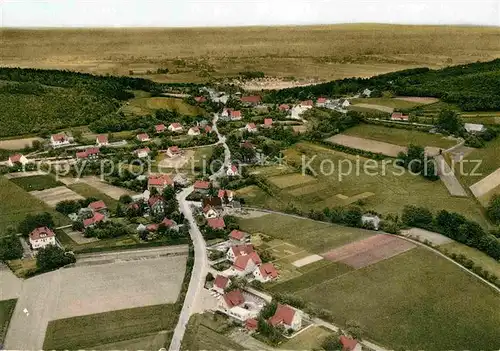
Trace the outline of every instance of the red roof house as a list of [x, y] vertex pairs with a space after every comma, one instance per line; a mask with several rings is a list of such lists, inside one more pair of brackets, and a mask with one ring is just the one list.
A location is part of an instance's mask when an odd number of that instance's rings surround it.
[[253, 132], [257, 131], [257, 127], [256, 127], [255, 123], [251, 123], [253, 122], [246, 124], [246, 130], [249, 132]]
[[164, 132], [166, 128], [164, 124], [158, 124], [160, 125], [155, 125], [155, 131], [158, 133]]
[[357, 348], [358, 344], [357, 340], [349, 338], [349, 337], [343, 335], [341, 336], [340, 336], [339, 340], [342, 345], [342, 351], [348, 351], [361, 350], [361, 348]]
[[208, 190], [210, 188], [210, 184], [212, 184], [208, 181], [198, 180], [194, 182], [194, 189], [197, 190]]
[[278, 277], [278, 272], [272, 263], [268, 262], [263, 264], [259, 267], [258, 268], [259, 272], [259, 276], [262, 277], [262, 281], [266, 281], [274, 279]]
[[182, 131], [183, 129], [182, 125], [179, 123], [171, 123], [168, 128], [169, 131], [178, 132], [178, 131]]
[[288, 111], [290, 108], [291, 107], [287, 104], [282, 104], [278, 107], [280, 111]]
[[149, 135], [146, 133], [141, 133], [136, 136], [136, 137], [139, 141], [143, 142], [148, 141], [150, 140]]
[[281, 324], [285, 325], [286, 326], [291, 326], [293, 322], [293, 321], [296, 311], [292, 308], [290, 306], [278, 304], [275, 314], [271, 317], [269, 319], [269, 323], [273, 326], [277, 326]]
[[233, 268], [236, 270], [241, 271], [248, 273], [252, 272], [256, 265], [258, 265], [262, 263], [262, 262], [259, 255], [255, 252], [251, 252], [250, 254], [236, 257], [236, 258], [233, 264]]
[[169, 228], [175, 226], [176, 223], [172, 220], [167, 218], [164, 218], [160, 224], [162, 224]]
[[304, 101], [303, 101], [299, 104], [302, 106], [313, 106], [314, 104], [312, 100], [306, 100]]
[[236, 230], [231, 231], [230, 235], [229, 233], [229, 238], [237, 241], [241, 241], [245, 239], [247, 237], [247, 233], [241, 231], [234, 229]]
[[168, 174], [159, 174], [157, 175], [150, 175], [148, 179], [148, 190], [152, 191], [152, 188], [156, 188], [159, 191], [163, 191], [163, 189], [167, 186], [174, 186], [174, 183], [171, 178]]
[[255, 104], [259, 104], [261, 101], [261, 97], [257, 95], [252, 95], [254, 96], [245, 96], [241, 97], [241, 101], [244, 103]]
[[206, 102], [207, 99], [203, 96], [198, 96], [194, 98], [197, 103], [201, 103]]
[[98, 212], [95, 212], [93, 216], [93, 217], [83, 220], [84, 229], [85, 228], [87, 228], [96, 224], [103, 221], [105, 218], [106, 217], [102, 214]]
[[229, 285], [230, 281], [229, 278], [221, 275], [217, 275], [214, 282], [213, 287], [213, 289], [219, 292], [223, 292], [225, 288]]
[[207, 125], [204, 129], [206, 133], [211, 133], [212, 131], [212, 127]]
[[325, 104], [327, 100], [326, 98], [322, 97], [321, 97], [317, 99], [317, 104]]
[[219, 218], [208, 218], [207, 221], [207, 225], [213, 229], [224, 229], [225, 227], [225, 223], [223, 218], [221, 217], [217, 217]]
[[35, 229], [29, 234], [30, 239], [33, 240], [38, 240], [42, 238], [49, 237], [55, 237], [55, 234], [50, 228], [46, 227], [39, 227]]
[[393, 112], [391, 116], [391, 120], [396, 121], [407, 121], [409, 120], [409, 116], [404, 114], [400, 112]]
[[101, 200], [97, 201], [95, 201], [90, 203], [88, 206], [92, 211], [97, 212], [104, 210], [108, 209], [107, 208], [106, 204]]
[[242, 293], [239, 289], [237, 289], [229, 292], [223, 295], [223, 298], [226, 304], [229, 308], [232, 308], [243, 304], [245, 301], [244, 297]]
[[231, 110], [230, 113], [230, 118], [233, 120], [238, 120], [242, 118], [241, 111], [237, 110], [239, 111]]
[[272, 126], [273, 122], [272, 118], [268, 118], [264, 119], [264, 126]]
[[107, 145], [109, 144], [108, 137], [107, 135], [98, 135], [96, 138], [96, 143], [98, 146]]
[[248, 319], [247, 319], [245, 323], [245, 328], [250, 331], [254, 331], [257, 330], [258, 326], [258, 321], [256, 319], [252, 318]]
[[232, 246], [228, 252], [230, 256], [230, 257], [235, 258], [242, 255], [247, 255], [253, 252], [254, 252], [254, 248], [252, 244], [245, 244], [243, 245], [238, 245]]

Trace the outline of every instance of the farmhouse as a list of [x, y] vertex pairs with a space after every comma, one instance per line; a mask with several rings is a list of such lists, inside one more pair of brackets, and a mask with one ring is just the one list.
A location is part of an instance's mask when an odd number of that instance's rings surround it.
[[192, 136], [196, 136], [200, 135], [200, 131], [198, 127], [191, 127], [188, 131], [188, 135]]
[[278, 273], [276, 269], [272, 263], [268, 262], [263, 264], [258, 267], [256, 267], [253, 273], [255, 279], [263, 283], [268, 282], [278, 277]]
[[249, 237], [247, 233], [234, 229], [229, 235], [229, 239], [231, 244], [234, 245], [242, 245], [246, 243], [248, 241]]
[[50, 228], [46, 227], [38, 227], [32, 231], [29, 235], [29, 241], [32, 249], [38, 249], [43, 248], [49, 245], [56, 245], [56, 237], [54, 232]]
[[218, 306], [218, 310], [232, 318], [242, 323], [249, 319], [256, 318], [258, 314], [259, 310], [256, 305], [256, 304], [250, 301], [247, 302], [241, 290], [237, 289], [227, 293], [223, 295], [220, 301]]
[[484, 132], [486, 129], [484, 125], [482, 124], [465, 123], [464, 126], [465, 130], [469, 133], [473, 133], [472, 134]]
[[404, 114], [400, 112], [393, 112], [391, 115], [391, 120], [396, 121], [407, 121], [409, 120], [409, 116]]
[[248, 123], [245, 128], [249, 132], [257, 132], [257, 128], [255, 124], [256, 123]]
[[165, 131], [166, 127], [164, 124], [158, 124], [160, 125], [155, 125], [155, 129], [156, 133], [163, 133]]
[[96, 138], [96, 145], [99, 147], [103, 146], [107, 146], [109, 145], [108, 136], [106, 135], [98, 135]]
[[108, 213], [108, 209], [105, 203], [101, 200], [97, 201], [95, 201], [90, 203], [88, 206], [88, 208], [92, 210], [93, 213], [98, 212], [104, 215], [107, 215]]
[[257, 95], [252, 95], [254, 96], [245, 96], [241, 97], [241, 102], [245, 104], [252, 105], [256, 105], [260, 104], [261, 101], [261, 97]]
[[205, 193], [209, 190], [211, 185], [210, 181], [197, 180], [194, 184], [194, 190], [201, 193]]
[[174, 184], [171, 178], [168, 174], [159, 174], [157, 175], [150, 175], [148, 178], [148, 189], [150, 192], [154, 189], [155, 189], [160, 193], [168, 186], [174, 186]]
[[211, 218], [207, 219], [207, 225], [211, 228], [217, 230], [224, 229], [225, 227], [225, 223], [223, 218], [221, 217], [217, 217], [219, 218]]
[[91, 228], [95, 226], [98, 223], [105, 221], [105, 219], [106, 219], [104, 215], [98, 212], [95, 212], [92, 217], [88, 218], [83, 220], [83, 225], [85, 229]]
[[275, 314], [269, 318], [269, 322], [272, 326], [276, 327], [280, 325], [287, 329], [291, 329], [295, 331], [299, 330], [301, 327], [302, 319], [301, 312], [287, 305], [278, 304]]
[[246, 244], [242, 245], [237, 245], [230, 247], [226, 255], [229, 260], [233, 262], [235, 261], [236, 257], [241, 256], [247, 255], [253, 252], [254, 252], [254, 248], [252, 244]]
[[69, 139], [66, 134], [62, 133], [58, 134], [55, 134], [51, 135], [50, 140], [51, 145], [53, 148], [69, 145], [70, 143]]
[[138, 141], [142, 142], [146, 142], [150, 141], [150, 138], [148, 134], [146, 133], [141, 133], [136, 136], [136, 137]]
[[163, 196], [159, 195], [154, 195], [156, 196], [153, 196], [148, 199], [148, 204], [152, 215], [160, 215], [164, 213], [165, 205]]
[[212, 287], [212, 290], [220, 294], [223, 294], [225, 289], [229, 286], [230, 282], [229, 278], [219, 274], [220, 275], [217, 275], [214, 281], [214, 283]]
[[232, 202], [234, 197], [234, 192], [230, 190], [219, 189], [218, 194], [218, 198], [221, 200], [221, 204], [226, 204]]
[[7, 163], [9, 167], [12, 167], [17, 164], [25, 165], [26, 164], [29, 162], [27, 158], [23, 155], [18, 153], [18, 154], [11, 155], [8, 160]]
[[234, 176], [238, 175], [238, 169], [236, 165], [231, 165], [226, 172], [227, 176]]
[[151, 151], [149, 147], [145, 147], [147, 148], [138, 149], [133, 152], [140, 158], [144, 158], [148, 157], [148, 156]]
[[168, 128], [169, 131], [174, 132], [182, 132], [183, 128], [181, 124], [179, 123], [171, 123]]
[[349, 337], [343, 335], [341, 336], [340, 336], [339, 340], [342, 346], [342, 351], [362, 351], [361, 343], [360, 345], [357, 341], [357, 340], [349, 338]]
[[181, 151], [178, 146], [170, 146], [167, 150], [166, 154], [170, 157], [172, 158], [177, 156], [181, 155]]

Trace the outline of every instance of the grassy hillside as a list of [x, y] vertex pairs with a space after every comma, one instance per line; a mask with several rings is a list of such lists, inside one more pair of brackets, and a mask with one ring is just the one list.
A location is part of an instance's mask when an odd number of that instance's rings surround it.
[[[343, 25], [223, 28], [187, 28], [165, 29], [161, 28], [113, 29], [59, 29], [37, 30], [4, 29], [0, 31], [2, 42], [0, 61], [6, 65], [46, 68], [59, 68], [104, 74], [128, 74], [131, 69], [135, 75], [142, 75], [161, 81], [206, 81], [210, 76], [218, 77], [232, 75], [245, 70], [260, 70], [269, 75], [303, 77], [315, 77], [328, 80], [356, 76], [370, 76], [410, 67], [423, 66], [438, 67], [451, 64], [490, 60], [499, 56], [500, 46], [498, 39], [500, 29], [491, 27], [429, 26], [413, 26], [366, 24]], [[146, 71], [169, 67], [169, 74], [148, 75]]]

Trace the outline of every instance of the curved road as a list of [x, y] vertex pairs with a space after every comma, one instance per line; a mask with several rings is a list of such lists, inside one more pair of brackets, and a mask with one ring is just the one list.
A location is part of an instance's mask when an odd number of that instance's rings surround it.
[[[188, 289], [179, 318], [169, 349], [171, 351], [176, 351], [180, 350], [183, 337], [194, 306], [204, 285], [204, 281], [209, 268], [208, 259], [206, 253], [206, 243], [197, 225], [192, 211], [188, 201], [186, 201], [187, 196], [194, 190], [194, 186], [190, 186], [177, 195], [180, 210], [189, 222], [190, 226], [190, 234], [194, 248], [194, 264]], [[231, 164], [231, 155], [224, 136], [220, 134], [217, 128], [218, 115], [215, 114], [213, 120], [213, 129], [217, 134], [219, 141], [225, 148], [225, 157], [223, 167], [218, 171], [210, 176], [210, 180], [215, 180], [225, 174], [225, 169]]]

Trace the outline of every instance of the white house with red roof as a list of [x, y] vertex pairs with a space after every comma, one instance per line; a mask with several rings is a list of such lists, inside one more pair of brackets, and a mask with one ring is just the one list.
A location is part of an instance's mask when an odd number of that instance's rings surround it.
[[261, 96], [255, 95], [251, 95], [253, 96], [242, 96], [240, 100], [241, 100], [242, 103], [252, 105], [256, 105], [260, 104], [262, 99]]
[[211, 218], [207, 219], [207, 225], [211, 228], [216, 230], [220, 230], [225, 228], [225, 223], [223, 218], [222, 217], [218, 217], [216, 218]]
[[50, 228], [46, 227], [38, 227], [32, 231], [29, 235], [29, 241], [32, 249], [38, 249], [43, 248], [49, 245], [56, 245], [56, 237], [54, 232]]
[[241, 290], [238, 289], [225, 293], [219, 301], [218, 310], [223, 313], [235, 319], [243, 324], [246, 320], [251, 319], [257, 317], [260, 309], [254, 302], [246, 300]]
[[312, 108], [314, 104], [312, 100], [304, 100], [306, 101], [301, 101], [299, 105], [300, 107], [305, 108]]
[[145, 147], [147, 148], [143, 148], [135, 150], [134, 152], [137, 156], [137, 157], [141, 158], [145, 158], [149, 156], [149, 154], [151, 151], [149, 147]]
[[155, 132], [158, 133], [162, 133], [166, 130], [166, 126], [163, 124], [158, 124], [160, 125], [155, 125]]
[[58, 133], [60, 134], [55, 134], [51, 135], [50, 140], [51, 145], [54, 149], [55, 148], [63, 146], [71, 144], [70, 143], [70, 141], [67, 135], [63, 133]]
[[136, 137], [138, 141], [143, 142], [147, 142], [151, 140], [148, 134], [146, 133], [140, 133], [139, 135], [138, 133]]
[[95, 226], [97, 224], [106, 220], [106, 217], [102, 214], [98, 212], [95, 212], [91, 218], [84, 219], [83, 221], [83, 225], [85, 229], [91, 228]]
[[224, 204], [224, 200], [225, 202], [227, 198], [227, 202], [232, 202], [234, 198], [234, 192], [230, 190], [220, 189], [219, 188], [218, 194], [218, 198], [220, 198], [223, 205]]
[[196, 127], [191, 127], [188, 131], [188, 135], [191, 136], [196, 136], [200, 135], [200, 131], [199, 128], [195, 126]]
[[232, 245], [240, 245], [244, 244], [248, 241], [249, 237], [250, 236], [246, 233], [242, 231], [236, 229], [231, 231], [228, 237]]
[[254, 248], [252, 244], [245, 244], [241, 245], [235, 245], [230, 247], [226, 255], [229, 260], [233, 262], [235, 261], [236, 257], [241, 256], [247, 255], [253, 252], [254, 252]]
[[25, 156], [19, 153], [16, 154], [12, 155], [10, 155], [8, 160], [7, 163], [9, 167], [13, 167], [14, 165], [19, 164], [24, 165], [28, 163], [29, 161]]
[[216, 218], [219, 216], [219, 212], [212, 206], [208, 205], [202, 209], [203, 214], [206, 219], [212, 218]]
[[258, 130], [256, 125], [254, 124], [256, 123], [250, 122], [252, 123], [247, 123], [245, 127], [247, 131], [253, 133], [253, 132], [257, 132]]
[[268, 321], [271, 325], [275, 327], [279, 326], [283, 326], [286, 330], [291, 329], [295, 331], [299, 330], [301, 328], [302, 318], [302, 313], [298, 310], [295, 309], [290, 306], [286, 305], [278, 304], [275, 314], [271, 317], [270, 317]]
[[96, 145], [99, 147], [104, 146], [108, 146], [109, 144], [108, 136], [106, 135], [97, 135], [96, 140]]
[[154, 189], [155, 189], [160, 193], [162, 193], [164, 189], [168, 186], [174, 186], [174, 183], [169, 174], [157, 174], [155, 175], [149, 175], [148, 180], [148, 189], [150, 192]]
[[88, 206], [88, 208], [92, 210], [92, 212], [98, 212], [102, 214], [107, 215], [108, 209], [106, 204], [102, 200], [98, 200], [98, 201], [91, 202]]
[[226, 118], [228, 118], [230, 115], [233, 110], [234, 112], [234, 109], [232, 108], [224, 108], [222, 112], [221, 113], [221, 117]]
[[253, 273], [256, 268], [262, 263], [260, 256], [255, 252], [248, 253], [250, 254], [237, 256], [234, 261], [233, 264], [228, 273], [231, 276], [237, 276], [242, 277]]
[[323, 97], [319, 97], [316, 102], [316, 106], [320, 107], [324, 107], [328, 101], [327, 99]]
[[241, 111], [237, 110], [231, 110], [229, 116], [231, 121], [237, 121], [242, 119], [242, 115]]
[[170, 146], [167, 150], [166, 154], [171, 158], [176, 157], [182, 154], [182, 153], [181, 149], [177, 146]]
[[272, 127], [273, 123], [273, 119], [271, 118], [265, 118], [264, 121], [263, 126], [266, 127]]
[[203, 192], [201, 193], [207, 192], [210, 188], [211, 184], [210, 181], [198, 180], [196, 180], [193, 186], [194, 186], [194, 190], [198, 192]]
[[168, 130], [172, 132], [181, 132], [183, 131], [183, 127], [180, 123], [174, 122], [176, 123], [172, 123], [168, 126]]
[[343, 335], [341, 335], [339, 339], [340, 342], [342, 346], [342, 351], [362, 351], [362, 347], [360, 343], [356, 340]]
[[280, 110], [278, 111], [282, 111], [285, 112], [290, 110], [290, 106], [287, 104], [282, 104], [280, 105], [279, 105], [278, 109]]
[[164, 213], [165, 205], [163, 196], [159, 195], [151, 196], [148, 200], [148, 205], [152, 214], [155, 215]]
[[84, 151], [77, 152], [76, 154], [76, 158], [79, 159], [86, 159], [93, 160], [98, 158], [99, 157], [100, 149], [97, 147], [93, 147], [95, 148], [89, 148]]
[[223, 294], [225, 289], [229, 286], [230, 282], [230, 280], [228, 277], [218, 274], [220, 275], [217, 275], [214, 281], [212, 288], [212, 290], [220, 294]]
[[407, 121], [409, 120], [409, 116], [407, 115], [405, 115], [401, 112], [393, 112], [391, 115], [391, 120], [394, 121]]
[[260, 266], [256, 267], [254, 271], [253, 272], [255, 279], [263, 283], [265, 283], [278, 278], [278, 272], [272, 263], [268, 262], [268, 263], [261, 264]]
[[233, 164], [234, 165], [232, 165], [227, 169], [226, 174], [228, 176], [237, 176], [238, 174], [238, 168], [237, 166]]

